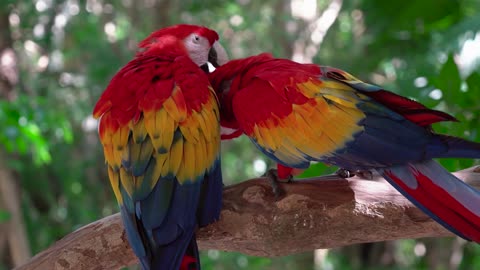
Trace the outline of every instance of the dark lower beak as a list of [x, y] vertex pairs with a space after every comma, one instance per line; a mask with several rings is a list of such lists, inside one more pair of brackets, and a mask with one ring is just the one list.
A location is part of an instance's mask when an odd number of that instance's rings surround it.
[[204, 72], [208, 74], [209, 72], [209, 70], [208, 63], [206, 63], [200, 66], [200, 67]]
[[208, 60], [215, 68], [219, 67], [218, 60], [218, 58], [216, 50], [212, 47], [209, 51]]

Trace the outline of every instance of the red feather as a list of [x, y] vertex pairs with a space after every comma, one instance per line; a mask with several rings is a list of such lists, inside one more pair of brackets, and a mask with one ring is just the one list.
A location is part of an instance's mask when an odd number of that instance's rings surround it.
[[[296, 63], [285, 59], [274, 59], [267, 54], [232, 61], [218, 68], [209, 77], [214, 88], [222, 97], [222, 123], [234, 129], [241, 130], [252, 139], [257, 139], [256, 145], [274, 160], [303, 169], [312, 160], [325, 160], [347, 169], [372, 168], [380, 164], [379, 169], [387, 179], [413, 202], [421, 207], [452, 231], [480, 243], [480, 217], [474, 202], [480, 198], [477, 192], [468, 193], [470, 189], [455, 182], [458, 188], [457, 192], [448, 193], [448, 181], [461, 181], [457, 179], [447, 179], [450, 174], [445, 171], [440, 183], [436, 177], [427, 178], [427, 174], [437, 167], [427, 167], [423, 173], [414, 168], [409, 172], [416, 178], [417, 187], [411, 188], [397, 176], [393, 174], [394, 167], [382, 170], [383, 166], [400, 165], [414, 159], [433, 156], [442, 157], [434, 147], [439, 148], [439, 153], [447, 146], [432, 140], [444, 138], [429, 131], [430, 124], [442, 121], [457, 121], [454, 117], [442, 112], [429, 109], [417, 102], [374, 86], [362, 82], [345, 72], [336, 69]], [[292, 112], [292, 108], [297, 104], [304, 104], [308, 99], [299, 91], [304, 90], [305, 95], [319, 97], [323, 96], [328, 101], [328, 94], [340, 101], [329, 100], [327, 108], [357, 106], [356, 110], [361, 111], [361, 105], [371, 106], [381, 113], [370, 118], [368, 114], [353, 113], [343, 119], [353, 120], [347, 127], [367, 127], [362, 130], [356, 129], [342, 130], [327, 137], [334, 143], [332, 150], [316, 153], [306, 147], [316, 145], [323, 145], [321, 140], [301, 138], [310, 131], [327, 132], [336, 125], [343, 125], [335, 123], [320, 130], [315, 130], [313, 125], [302, 128], [301, 121], [319, 123], [319, 111], [302, 111], [316, 117], [306, 117], [302, 114], [293, 114], [288, 131], [268, 132], [271, 128]], [[423, 141], [431, 138], [431, 143], [419, 144], [422, 148], [402, 150], [403, 146], [416, 148], [417, 144], [404, 143], [414, 137], [413, 135], [395, 137], [390, 141], [384, 140], [383, 136], [390, 136], [390, 131], [386, 132], [390, 123], [392, 126], [409, 128]], [[402, 115], [407, 119], [426, 129], [415, 127], [404, 121], [397, 125], [398, 116], [384, 121], [378, 120], [386, 110], [391, 115], [392, 111]], [[277, 173], [280, 178], [285, 178], [296, 173], [292, 169], [279, 164]], [[389, 159], [389, 152], [381, 153], [383, 144], [394, 150], [392, 155], [399, 153], [407, 157]], [[462, 147], [453, 147], [444, 156], [453, 155], [454, 149], [461, 155], [468, 156]], [[380, 141], [376, 147], [372, 148], [373, 153], [361, 151], [376, 140]], [[348, 138], [341, 135], [352, 135], [351, 145], [345, 144]], [[340, 111], [331, 109], [331, 113], [326, 111], [327, 117]], [[314, 84], [304, 83], [310, 80], [319, 80]], [[335, 135], [343, 140], [333, 140]], [[388, 125], [380, 128], [375, 125]], [[398, 129], [399, 133], [407, 131]], [[351, 111], [344, 108], [345, 113]], [[408, 150], [414, 152], [410, 156]], [[297, 92], [294, 87], [299, 87]], [[321, 84], [323, 80], [325, 87]]]
[[[174, 80], [181, 89], [185, 97], [185, 105], [188, 109], [188, 114], [193, 110], [198, 110], [201, 105], [207, 101], [209, 95], [208, 92], [200, 92], [195, 90], [201, 87], [208, 88], [209, 83], [207, 77], [199, 70], [197, 66], [186, 57], [178, 57], [173, 63], [156, 56], [142, 55], [131, 61], [116, 74], [100, 98], [95, 107], [93, 113], [96, 118], [109, 111], [112, 110], [111, 117], [121, 125], [126, 125], [128, 121], [138, 117], [141, 111], [147, 111], [159, 109], [167, 98], [171, 96], [174, 85]], [[189, 79], [180, 77], [172, 78], [171, 74], [173, 69], [182, 69], [189, 74]]]
[[385, 90], [377, 90], [379, 91], [366, 92], [362, 92], [366, 95], [370, 97], [394, 111], [400, 114], [409, 120], [421, 126], [428, 126], [434, 123], [444, 121], [458, 121], [456, 118], [446, 113], [440, 111], [429, 109], [422, 104], [413, 100], [407, 98]]
[[159, 42], [160, 39], [157, 38], [161, 37], [162, 43], [166, 36], [171, 36], [177, 39], [182, 40], [188, 36], [193, 33], [197, 34], [206, 38], [209, 40], [210, 45], [214, 45], [212, 44], [219, 39], [218, 34], [214, 31], [203, 26], [183, 24], [179, 24], [161, 29], [152, 33], [146, 38], [137, 45], [141, 48], [145, 48], [150, 46], [151, 44]]
[[191, 265], [195, 263], [196, 263], [196, 258], [192, 256], [186, 255], [185, 255], [182, 260], [179, 270], [192, 270], [196, 269], [196, 267], [192, 268]]
[[[400, 114], [409, 120], [421, 126], [427, 127], [434, 123], [444, 121], [458, 121], [456, 118], [446, 113], [440, 111], [429, 109], [420, 103], [410, 99], [380, 88], [376, 86], [367, 84], [360, 81], [345, 71], [332, 67], [322, 66], [321, 69], [325, 76], [332, 79], [345, 83], [366, 95], [392, 110]], [[370, 90], [365, 90], [364, 88], [368, 89]], [[376, 90], [371, 90], [370, 88], [374, 89]]]
[[[257, 89], [263, 89], [262, 95], [258, 95], [255, 91], [240, 91], [236, 94], [232, 105], [236, 113], [238, 123], [242, 127], [244, 132], [248, 135], [253, 134], [253, 129], [256, 124], [265, 120], [266, 119], [278, 118], [282, 119], [292, 112], [292, 104], [290, 103], [284, 98], [277, 94], [274, 88], [267, 86], [265, 81], [257, 80], [250, 84], [248, 88]], [[252, 112], [256, 112], [253, 115]]]
[[[258, 121], [266, 119], [281, 119], [292, 112], [292, 104], [303, 104], [309, 100], [296, 89], [297, 84], [308, 81], [313, 76], [319, 76], [321, 73], [319, 66], [312, 64], [300, 64], [282, 59], [275, 59], [270, 54], [264, 53], [259, 55], [237, 60], [233, 60], [220, 67], [214, 72], [208, 75], [210, 82], [221, 98], [222, 102], [222, 125], [231, 128], [238, 128], [238, 122], [244, 127], [244, 131], [248, 136], [253, 130], [253, 125]], [[261, 95], [253, 94], [257, 91], [239, 91], [246, 87], [256, 89], [264, 89]], [[255, 115], [254, 121], [247, 122], [239, 115]], [[237, 118], [234, 117], [233, 110], [235, 103], [242, 104], [242, 106], [237, 106], [238, 113]], [[222, 87], [226, 82], [230, 82], [229, 91], [224, 93]], [[256, 114], [250, 114], [253, 110]], [[294, 74], [291, 70], [295, 70]], [[235, 96], [234, 100], [231, 99]]]
[[467, 237], [476, 242], [480, 242], [478, 224], [480, 224], [480, 218], [469, 210], [450, 195], [447, 191], [443, 189], [422, 173], [417, 170], [415, 177], [418, 182], [418, 187], [414, 189], [409, 188], [402, 180], [392, 173], [388, 171], [386, 173], [400, 188], [408, 193], [412, 197], [422, 205], [443, 220], [448, 220], [448, 223], [457, 230], [461, 232]]

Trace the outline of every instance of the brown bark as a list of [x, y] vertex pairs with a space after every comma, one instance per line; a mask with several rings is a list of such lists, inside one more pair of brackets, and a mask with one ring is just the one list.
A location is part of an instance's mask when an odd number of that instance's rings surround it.
[[1, 231], [0, 233], [6, 233], [0, 239], [0, 241], [7, 241], [12, 260], [13, 266], [18, 266], [25, 263], [31, 256], [30, 250], [26, 234], [25, 225], [23, 220], [18, 186], [10, 170], [5, 165], [5, 160], [1, 155], [0, 151], [0, 209], [7, 210], [10, 214], [10, 220], [4, 224], [0, 224]]
[[[452, 236], [452, 234], [429, 218], [385, 182], [358, 179], [344, 180], [334, 176], [327, 176], [320, 179], [305, 180], [282, 185], [287, 194], [276, 202], [268, 181], [261, 179], [253, 179], [224, 189], [224, 204], [221, 218], [218, 222], [201, 229], [198, 233], [198, 241], [200, 249], [214, 249], [230, 251], [237, 251], [247, 254], [261, 256], [279, 256], [321, 248], [330, 248], [359, 243], [411, 238]], [[119, 215], [115, 214], [90, 224], [70, 234], [33, 258], [29, 263], [16, 269], [115, 269], [136, 263], [136, 259], [128, 246]], [[461, 179], [476, 187], [480, 187], [480, 166], [455, 173]]]

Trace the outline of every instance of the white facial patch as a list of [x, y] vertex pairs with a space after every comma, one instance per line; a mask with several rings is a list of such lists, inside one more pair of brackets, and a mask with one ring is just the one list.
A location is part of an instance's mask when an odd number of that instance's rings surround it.
[[188, 53], [193, 62], [194, 62], [199, 66], [200, 66], [208, 62], [208, 56], [210, 48], [210, 44], [208, 40], [204, 37], [197, 35], [199, 34], [192, 33], [184, 39], [184, 43]]

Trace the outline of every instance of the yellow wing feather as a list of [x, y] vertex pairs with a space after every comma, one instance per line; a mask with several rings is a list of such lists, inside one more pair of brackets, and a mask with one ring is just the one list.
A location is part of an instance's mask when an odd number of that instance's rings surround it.
[[121, 195], [119, 183], [120, 181], [119, 177], [119, 173], [114, 171], [112, 167], [110, 166], [108, 166], [108, 174], [110, 182], [111, 185], [114, 192], [114, 194], [119, 204], [123, 204], [123, 200]]
[[132, 120], [130, 123], [130, 129], [132, 133], [132, 137], [134, 142], [136, 143], [140, 143], [145, 139], [147, 135], [147, 131], [145, 127], [145, 122], [144, 117], [141, 117], [135, 124]]
[[201, 131], [200, 133], [199, 140], [197, 146], [196, 148], [195, 146], [195, 157], [198, 159], [196, 160], [199, 170], [204, 172], [208, 168], [207, 164], [207, 158], [206, 141], [203, 133]]
[[172, 96], [163, 102], [163, 107], [176, 122], [180, 122], [184, 121], [187, 117], [187, 111], [183, 94], [180, 88], [181, 87], [175, 86], [174, 90], [172, 92]]
[[349, 141], [353, 140], [353, 135], [363, 129], [356, 123], [366, 116], [357, 107], [358, 101], [364, 98], [356, 93], [347, 85], [335, 83], [315, 81], [311, 80], [297, 85], [297, 89], [303, 94], [311, 99], [303, 104], [293, 104], [291, 113], [281, 119], [275, 125], [273, 119], [267, 119], [256, 124], [253, 128], [252, 135], [260, 146], [264, 147], [281, 160], [290, 160], [293, 164], [305, 161], [304, 156], [318, 157], [330, 154], [343, 146]]
[[200, 124], [196, 121], [197, 117], [193, 116], [199, 113], [193, 111], [191, 117], [188, 118], [179, 125], [180, 129], [186, 140], [195, 143], [197, 143], [199, 138], [199, 132]]
[[183, 168], [179, 172], [183, 174], [182, 175], [179, 179], [180, 183], [184, 183], [183, 182], [188, 180], [193, 181], [195, 177], [197, 172], [200, 171], [196, 167], [196, 162], [195, 162], [197, 158], [195, 155], [195, 145], [187, 140], [184, 143], [183, 160], [182, 164]]
[[135, 185], [134, 181], [133, 176], [132, 174], [127, 172], [125, 168], [120, 168], [120, 180], [123, 187], [128, 194], [132, 197], [135, 190]]
[[146, 179], [146, 174], [134, 176], [134, 166], [141, 167], [142, 162], [150, 162], [150, 166], [154, 166], [148, 173], [150, 191], [160, 178], [168, 175], [175, 176], [180, 184], [190, 181], [194, 181], [203, 176], [219, 156], [220, 143], [219, 112], [216, 95], [211, 90], [208, 100], [196, 111], [192, 110], [188, 113], [185, 103], [184, 97], [180, 87], [176, 86], [172, 92], [172, 96], [166, 99], [162, 106], [155, 110], [141, 112], [140, 118], [136, 121], [132, 120], [126, 125], [115, 128], [111, 123], [111, 115], [109, 111], [103, 115], [100, 125], [105, 125], [105, 130], [102, 134], [101, 139], [105, 153], [110, 181], [119, 204], [123, 204], [121, 188], [132, 198], [138, 193]]

